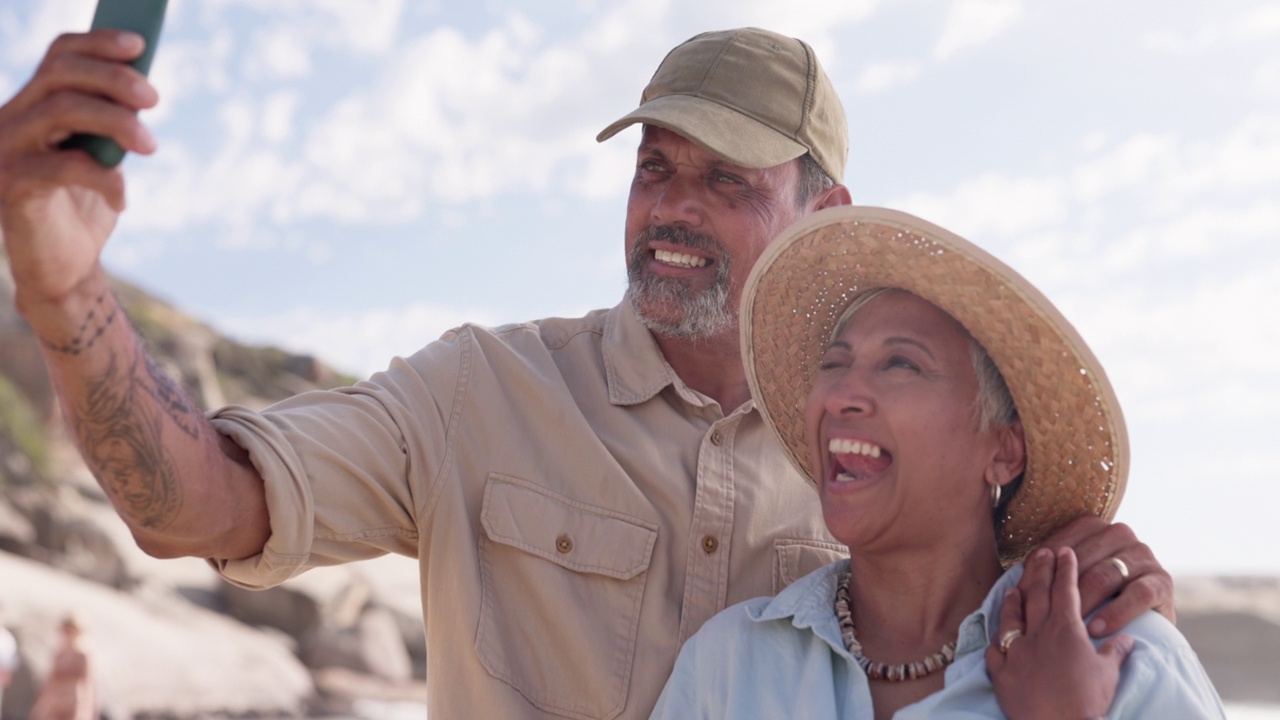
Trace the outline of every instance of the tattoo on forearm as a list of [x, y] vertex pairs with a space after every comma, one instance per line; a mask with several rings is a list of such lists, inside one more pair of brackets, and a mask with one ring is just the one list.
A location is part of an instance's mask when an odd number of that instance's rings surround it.
[[87, 313], [75, 335], [68, 343], [62, 344], [52, 342], [40, 337], [41, 343], [52, 351], [68, 355], [76, 356], [92, 347], [114, 321], [117, 315], [118, 308], [113, 301], [108, 309], [106, 304], [111, 294], [105, 290], [96, 299], [93, 305]]
[[187, 394], [170, 376], [161, 370], [149, 353], [139, 352], [144, 359], [147, 373], [152, 382], [151, 384], [139, 383], [135, 377], [135, 383], [152, 397], [181, 430], [193, 438], [198, 438], [200, 434], [199, 413], [194, 410]]
[[[126, 369], [119, 355], [113, 353], [104, 373], [90, 380], [85, 403], [76, 417], [75, 428], [86, 454], [105, 491], [112, 497], [120, 510], [144, 528], [160, 530], [173, 521], [183, 500], [172, 457], [162, 440], [165, 417], [171, 420], [187, 435], [197, 439], [201, 434], [198, 415], [175, 383], [161, 372], [139, 344]], [[155, 400], [160, 409], [158, 413], [148, 400]]]

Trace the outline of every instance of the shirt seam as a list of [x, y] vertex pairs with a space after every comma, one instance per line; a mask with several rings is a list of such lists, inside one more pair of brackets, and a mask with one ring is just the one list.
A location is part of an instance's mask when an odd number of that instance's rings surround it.
[[[469, 395], [475, 339], [473, 327], [465, 325], [456, 330], [459, 341], [458, 366], [458, 376], [454, 385], [455, 390], [445, 431], [444, 451], [432, 475], [428, 480], [429, 488], [422, 498], [421, 506], [418, 512], [419, 526], [426, 525], [433, 514], [444, 488], [443, 478], [447, 468], [453, 461], [456, 432]], [[405, 478], [412, 493], [414, 486], [410, 478]]]

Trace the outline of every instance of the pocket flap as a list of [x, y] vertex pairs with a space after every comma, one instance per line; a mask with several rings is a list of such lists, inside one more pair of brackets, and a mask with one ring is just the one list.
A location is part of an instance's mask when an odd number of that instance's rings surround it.
[[517, 478], [492, 475], [486, 486], [481, 515], [482, 524], [489, 540], [517, 548], [574, 571], [594, 573], [622, 580], [630, 579], [648, 568], [658, 528], [637, 518], [572, 500]]

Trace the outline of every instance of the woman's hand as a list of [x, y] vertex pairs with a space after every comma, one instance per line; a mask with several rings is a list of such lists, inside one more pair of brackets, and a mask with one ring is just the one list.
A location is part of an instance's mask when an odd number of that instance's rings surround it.
[[1001, 709], [1013, 720], [1033, 719], [1076, 720], [1105, 717], [1114, 699], [1122, 663], [1134, 646], [1132, 637], [1119, 633], [1095, 649], [1082, 619], [1076, 554], [1068, 547], [1055, 552], [1042, 547], [1026, 561], [1020, 588], [1009, 589], [1004, 599], [994, 643], [986, 651], [987, 666]]

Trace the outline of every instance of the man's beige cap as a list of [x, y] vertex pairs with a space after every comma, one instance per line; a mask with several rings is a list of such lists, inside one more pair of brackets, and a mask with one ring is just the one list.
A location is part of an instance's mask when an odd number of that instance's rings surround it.
[[756, 168], [775, 166], [809, 153], [836, 182], [843, 182], [848, 144], [847, 122], [841, 102], [810, 46], [801, 41], [755, 27], [698, 34], [670, 51], [643, 92], [640, 107], [606, 127], [596, 138], [603, 142], [631, 124], [642, 123], [665, 128], [738, 165]]

